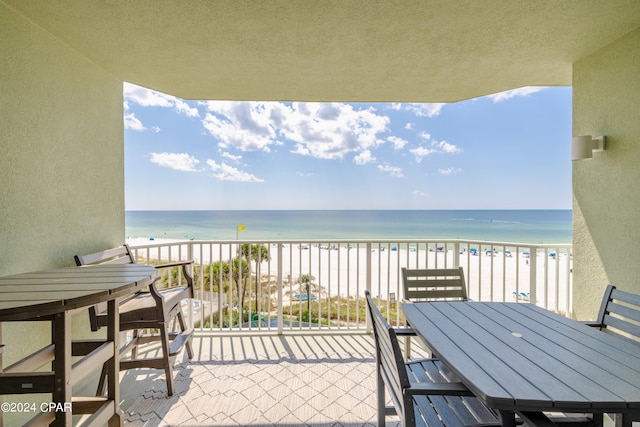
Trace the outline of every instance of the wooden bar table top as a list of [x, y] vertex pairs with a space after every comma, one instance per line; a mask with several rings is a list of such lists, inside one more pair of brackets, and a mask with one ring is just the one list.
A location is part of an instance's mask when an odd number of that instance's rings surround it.
[[149, 266], [136, 264], [124, 264], [120, 265], [104, 265], [81, 267], [72, 267], [25, 273], [0, 277], [0, 321], [33, 320], [40, 317], [63, 312], [78, 308], [85, 307], [119, 297], [133, 294], [141, 288], [150, 284], [155, 274], [155, 269]]
[[584, 413], [627, 413], [640, 411], [640, 346], [531, 304], [487, 302], [422, 302], [402, 305], [406, 319], [420, 337], [432, 350], [464, 383], [468, 388], [488, 406], [501, 411], [550, 411]]
[[[102, 348], [91, 355], [93, 359], [106, 362], [110, 371], [116, 373], [109, 382], [107, 398], [97, 401], [94, 417], [88, 418], [98, 424], [121, 425], [122, 421], [119, 406], [118, 371], [118, 338], [119, 332], [118, 301], [152, 283], [156, 273], [152, 266], [132, 264], [61, 268], [0, 277], [0, 322], [15, 321], [50, 321], [52, 325], [53, 349], [55, 356], [53, 362], [53, 373], [36, 373], [10, 372], [9, 368], [0, 375], [0, 388], [3, 394], [14, 394], [14, 388], [20, 393], [30, 393], [29, 389], [41, 388], [51, 383], [52, 402], [70, 405], [73, 399], [71, 395], [72, 385], [80, 380], [77, 376], [86, 374], [86, 366], [94, 366], [97, 362], [90, 363], [72, 362], [71, 314], [78, 309], [101, 303], [107, 303], [111, 321], [107, 329], [107, 340], [100, 341]], [[52, 425], [71, 425], [71, 410], [41, 413], [41, 418]], [[6, 342], [5, 346], [10, 349], [11, 343]], [[76, 406], [75, 401], [73, 407], [75, 412]]]

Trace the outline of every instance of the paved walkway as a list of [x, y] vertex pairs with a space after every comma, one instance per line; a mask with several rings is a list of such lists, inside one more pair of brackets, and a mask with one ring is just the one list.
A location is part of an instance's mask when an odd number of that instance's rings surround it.
[[[148, 370], [129, 371], [122, 374], [121, 391], [127, 426], [338, 426], [376, 426], [376, 390], [373, 337], [365, 335], [303, 335], [299, 336], [269, 336], [237, 337], [196, 336], [193, 341], [195, 356], [191, 362], [182, 354], [176, 365], [176, 394], [167, 398], [164, 376], [160, 371]], [[398, 426], [397, 417], [388, 417], [387, 426]]]

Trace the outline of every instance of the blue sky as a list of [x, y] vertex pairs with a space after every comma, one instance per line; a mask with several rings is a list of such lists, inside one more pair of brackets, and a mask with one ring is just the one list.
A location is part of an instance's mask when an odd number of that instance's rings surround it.
[[126, 83], [124, 88], [125, 154], [125, 201], [127, 210], [202, 210], [319, 209], [571, 209], [571, 163], [569, 157], [571, 133], [571, 88], [524, 88], [451, 104], [317, 103], [188, 101]]

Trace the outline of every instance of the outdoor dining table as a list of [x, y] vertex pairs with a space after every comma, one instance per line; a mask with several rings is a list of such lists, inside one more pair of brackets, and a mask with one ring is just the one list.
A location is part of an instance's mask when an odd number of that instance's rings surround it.
[[[110, 372], [119, 372], [118, 342], [119, 332], [118, 302], [121, 297], [128, 296], [153, 282], [155, 269], [149, 266], [133, 264], [62, 268], [0, 277], [0, 322], [17, 321], [51, 321], [52, 343], [30, 356], [5, 369], [0, 375], [0, 394], [51, 393], [52, 399], [49, 405], [26, 406], [21, 404], [19, 409], [23, 412], [32, 411], [39, 418], [39, 422], [59, 426], [72, 425], [72, 413], [76, 410], [93, 414], [85, 423], [89, 425], [122, 425], [119, 392], [118, 375], [109, 375], [107, 398], [86, 398], [81, 401], [73, 401], [72, 386], [85, 376], [106, 363]], [[76, 310], [100, 303], [106, 303], [110, 319], [107, 328], [106, 339], [73, 341], [71, 331], [71, 316]], [[33, 372], [31, 368], [37, 366], [52, 358], [52, 372]], [[72, 356], [85, 355], [85, 357], [72, 363]], [[10, 349], [12, 342], [4, 342], [5, 348]]]
[[488, 406], [500, 412], [503, 425], [513, 425], [515, 413], [519, 411], [530, 412], [608, 413], [624, 415], [617, 417], [620, 423], [631, 425], [629, 414], [640, 412], [640, 353], [638, 345], [590, 327], [584, 324], [528, 303], [474, 302], [422, 302], [402, 304], [402, 308], [409, 324], [434, 354], [448, 366], [472, 392]]

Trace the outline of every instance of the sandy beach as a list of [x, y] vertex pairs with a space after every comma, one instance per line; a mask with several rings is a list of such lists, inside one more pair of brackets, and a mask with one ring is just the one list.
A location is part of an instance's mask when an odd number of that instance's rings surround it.
[[[460, 243], [456, 252], [452, 244], [442, 245], [435, 243], [370, 243], [323, 243], [285, 242], [278, 248], [279, 243], [261, 243], [269, 248], [270, 260], [261, 262], [260, 269], [262, 292], [266, 292], [268, 283], [277, 284], [279, 274], [278, 267], [282, 256], [283, 302], [288, 303], [294, 294], [305, 293], [299, 278], [304, 275], [311, 277], [312, 288], [321, 300], [336, 296], [349, 297], [361, 297], [368, 285], [373, 295], [387, 300], [402, 299], [401, 268], [435, 268], [454, 267], [457, 260], [464, 270], [470, 299], [482, 301], [516, 301], [516, 294], [520, 301], [533, 301], [533, 293], [537, 304], [553, 310], [566, 311], [572, 260], [565, 248], [537, 249], [535, 256], [529, 245], [491, 247], [487, 244]], [[192, 250], [191, 256], [196, 262], [207, 265], [220, 260], [227, 261], [237, 254], [237, 244], [233, 242], [218, 243], [163, 239], [134, 238], [126, 240], [128, 244], [138, 249], [137, 256], [141, 259], [189, 259], [189, 245]], [[531, 286], [532, 268], [535, 264], [535, 288]], [[252, 275], [256, 272], [256, 263], [251, 263]]]

